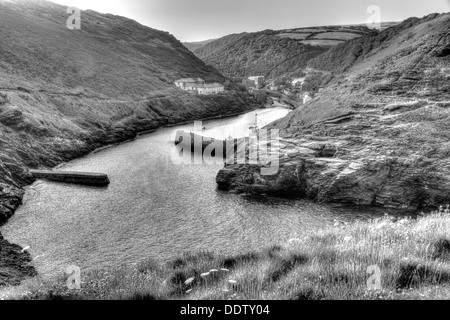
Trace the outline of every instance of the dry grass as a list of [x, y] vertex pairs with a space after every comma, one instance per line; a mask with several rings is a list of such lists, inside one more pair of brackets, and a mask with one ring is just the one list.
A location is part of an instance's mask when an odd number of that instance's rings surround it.
[[[192, 299], [223, 300], [260, 299], [264, 300], [287, 299], [309, 300], [314, 299], [350, 299], [354, 300], [391, 299], [450, 299], [450, 241], [447, 237], [450, 230], [450, 218], [449, 209], [435, 213], [415, 219], [407, 218], [396, 221], [387, 216], [373, 221], [339, 225], [317, 232], [313, 232], [298, 239], [292, 239], [288, 244], [272, 247], [259, 252], [233, 256], [222, 256], [207, 252], [187, 254], [162, 264], [149, 260], [133, 268], [126, 267], [109, 270], [98, 270], [83, 274], [81, 291], [66, 290], [64, 277], [46, 283], [35, 279], [24, 283], [21, 287], [3, 292], [3, 298], [26, 299], [135, 299], [139, 300], [174, 299]], [[369, 290], [367, 286], [368, 277], [367, 268], [374, 265], [381, 269], [381, 290]]]

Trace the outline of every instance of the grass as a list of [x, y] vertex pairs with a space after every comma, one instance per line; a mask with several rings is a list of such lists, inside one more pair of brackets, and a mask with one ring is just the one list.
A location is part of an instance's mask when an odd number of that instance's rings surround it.
[[[450, 241], [448, 237], [450, 229], [450, 210], [442, 208], [437, 212], [416, 219], [406, 218], [397, 221], [389, 216], [371, 221], [337, 225], [330, 228], [305, 234], [300, 239], [292, 239], [286, 244], [271, 247], [258, 252], [228, 256], [218, 255], [211, 252], [199, 252], [186, 254], [161, 264], [150, 259], [136, 266], [92, 271], [82, 274], [82, 290], [69, 291], [66, 287], [66, 280], [64, 276], [51, 281], [44, 281], [36, 278], [25, 282], [20, 286], [0, 291], [0, 298], [15, 299], [85, 299], [130, 300], [190, 299], [199, 300], [239, 300], [244, 299], [281, 300], [318, 300], [325, 299], [342, 300], [446, 299], [450, 298]], [[381, 290], [369, 290], [367, 284], [369, 277], [367, 270], [369, 266], [378, 266], [381, 271]]]

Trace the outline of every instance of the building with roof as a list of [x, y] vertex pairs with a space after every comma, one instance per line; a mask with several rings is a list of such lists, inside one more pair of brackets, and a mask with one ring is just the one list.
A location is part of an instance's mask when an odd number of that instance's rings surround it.
[[175, 81], [174, 83], [177, 87], [181, 89], [192, 93], [205, 95], [212, 94], [217, 94], [225, 90], [224, 85], [217, 83], [213, 83], [207, 84], [203, 79], [199, 78], [186, 78], [180, 79]]
[[303, 94], [303, 104], [305, 104], [313, 99], [312, 95], [309, 93], [307, 92]]
[[254, 81], [255, 83], [255, 88], [260, 89], [258, 88], [262, 88], [265, 84], [265, 80], [264, 76], [252, 76], [247, 78], [249, 79], [247, 80]]
[[196, 86], [197, 94], [205, 94], [203, 95], [212, 94], [217, 94], [224, 91], [224, 85], [223, 85], [219, 83], [213, 83], [209, 84], [203, 84]]

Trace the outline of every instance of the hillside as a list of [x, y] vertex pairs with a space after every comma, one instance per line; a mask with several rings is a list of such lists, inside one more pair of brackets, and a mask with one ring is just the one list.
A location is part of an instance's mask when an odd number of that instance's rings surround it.
[[269, 78], [292, 77], [300, 76], [306, 67], [309, 60], [318, 56], [325, 52], [331, 47], [373, 32], [364, 26], [326, 26], [324, 27], [301, 28], [285, 30], [268, 30], [252, 33], [233, 34], [202, 45], [201, 47], [193, 46], [193, 52], [206, 63], [213, 66], [227, 76], [234, 77], [243, 77], [253, 75], [263, 75]]
[[278, 174], [271, 176], [260, 176], [259, 171], [260, 166], [227, 166], [216, 176], [220, 189], [247, 192], [282, 194], [297, 197], [305, 197], [319, 201], [353, 205], [367, 205], [411, 209], [434, 207], [450, 203], [450, 173], [449, 144], [450, 132], [448, 124], [450, 120], [450, 14], [431, 14], [423, 18], [411, 18], [398, 25], [384, 30], [377, 34], [364, 36], [333, 48], [325, 54], [310, 61], [309, 66], [333, 73], [334, 79], [313, 100], [272, 125], [281, 130], [281, 164]]
[[[194, 96], [176, 88], [172, 81], [184, 77], [200, 77], [208, 81], [216, 81], [224, 83], [225, 79], [216, 69], [207, 66], [170, 34], [143, 26], [132, 20], [108, 14], [100, 14], [93, 11], [82, 11], [81, 30], [70, 30], [66, 27], [67, 7], [44, 1], [2, 1], [0, 8], [0, 225], [7, 220], [21, 202], [24, 186], [34, 181], [27, 170], [33, 168], [48, 168], [82, 155], [107, 144], [134, 138], [137, 132], [184, 121], [241, 112], [255, 107], [245, 94], [232, 91], [216, 96]], [[2, 250], [0, 256], [0, 268], [5, 275], [5, 261], [23, 261], [16, 257], [5, 257]], [[6, 251], [17, 256], [17, 252], [2, 245]]]

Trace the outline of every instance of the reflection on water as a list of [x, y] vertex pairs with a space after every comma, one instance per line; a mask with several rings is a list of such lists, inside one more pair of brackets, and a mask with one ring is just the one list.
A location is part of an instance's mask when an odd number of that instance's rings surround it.
[[[350, 221], [356, 217], [364, 219], [383, 212], [369, 212], [356, 209], [335, 208], [306, 201], [243, 196], [221, 192], [216, 189], [215, 177], [222, 165], [176, 165], [169, 159], [174, 147], [173, 140], [175, 131], [179, 129], [189, 130], [192, 125], [161, 129], [140, 139], [98, 152], [64, 165], [63, 170], [102, 172], [109, 174], [111, 182], [108, 188], [96, 188], [50, 182], [39, 181], [28, 189], [23, 206], [2, 230], [7, 239], [18, 244], [31, 246], [31, 254], [36, 257], [35, 264], [42, 276], [62, 272], [70, 265], [77, 265], [83, 269], [136, 263], [151, 257], [165, 260], [186, 251], [211, 250], [229, 254], [257, 249], [272, 244], [283, 243], [303, 233], [332, 224], [335, 220]], [[262, 121], [269, 122], [284, 116], [289, 111], [280, 108], [260, 110], [238, 117], [205, 122], [205, 135], [218, 138], [247, 136], [249, 124], [253, 123], [255, 112]]]

